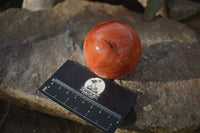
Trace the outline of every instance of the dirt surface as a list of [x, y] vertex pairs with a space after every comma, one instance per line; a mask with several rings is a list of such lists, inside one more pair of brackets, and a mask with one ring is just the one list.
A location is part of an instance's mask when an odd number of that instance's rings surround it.
[[20, 106], [11, 105], [8, 115], [4, 122], [0, 128], [0, 132], [3, 133], [96, 133], [101, 132], [96, 129], [90, 126], [85, 126], [79, 123], [62, 118], [58, 117], [54, 117], [46, 114], [35, 111], [33, 111], [19, 107]]
[[[82, 124], [63, 118], [60, 117], [56, 117], [39, 112], [30, 110], [11, 104], [10, 107], [9, 111], [5, 118], [4, 122], [0, 126], [0, 133], [102, 133], [102, 132], [91, 126], [82, 125]], [[130, 129], [129, 130], [119, 129], [114, 133], [169, 133], [164, 129], [160, 128], [151, 131], [147, 130], [133, 129], [138, 131], [137, 132]], [[200, 128], [196, 128], [193, 132], [190, 130], [183, 131], [183, 130], [176, 133], [200, 133]]]
[[[63, 118], [59, 117], [56, 117], [39, 112], [31, 110], [26, 109], [12, 104], [11, 103], [9, 111], [4, 120], [4, 121], [0, 127], [0, 133], [102, 133], [102, 132], [95, 128], [89, 125], [84, 125], [80, 123]], [[120, 129], [115, 132], [117, 133], [136, 133], [135, 131], [123, 130]], [[2, 107], [0, 104], [0, 108]]]

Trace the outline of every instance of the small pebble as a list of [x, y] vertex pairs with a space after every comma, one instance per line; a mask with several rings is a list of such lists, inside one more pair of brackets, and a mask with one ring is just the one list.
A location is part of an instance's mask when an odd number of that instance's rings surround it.
[[142, 58], [146, 60], [150, 59], [149, 58], [149, 57], [142, 54]]
[[32, 129], [34, 130], [31, 132], [35, 133], [36, 131], [36, 129]]
[[175, 127], [175, 128], [172, 129], [175, 131], [179, 130]]
[[148, 112], [152, 110], [152, 106], [150, 104], [148, 105], [143, 107], [143, 110]]
[[40, 76], [39, 73], [34, 73], [33, 75], [32, 73], [32, 78], [36, 78]]

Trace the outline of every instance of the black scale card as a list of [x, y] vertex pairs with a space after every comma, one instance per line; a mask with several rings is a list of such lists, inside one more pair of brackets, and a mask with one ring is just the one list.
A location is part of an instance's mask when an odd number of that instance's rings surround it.
[[73, 61], [68, 60], [65, 64], [58, 69], [39, 89], [40, 93], [41, 92], [57, 103], [86, 121], [97, 128], [98, 128], [104, 132], [109, 133], [113, 133], [117, 128], [122, 121], [133, 106], [134, 103], [138, 95], [118, 85], [112, 81], [98, 77], [89, 70], [83, 66]]

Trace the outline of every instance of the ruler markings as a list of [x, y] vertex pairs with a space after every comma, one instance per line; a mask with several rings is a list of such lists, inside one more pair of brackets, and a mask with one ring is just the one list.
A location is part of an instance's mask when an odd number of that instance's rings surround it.
[[[75, 94], [74, 100], [75, 98], [75, 101], [78, 95], [81, 99], [82, 97], [84, 101], [80, 102], [83, 103], [85, 103], [85, 100], [92, 104], [89, 109], [93, 109], [94, 104], [96, 107], [100, 108], [99, 114], [101, 114], [102, 109], [103, 110], [109, 114], [109, 116], [107, 117], [109, 120], [111, 115], [115, 117], [117, 120], [116, 124], [118, 124], [120, 119], [121, 119], [121, 116], [118, 114], [105, 107], [94, 101], [77, 91], [72, 88], [64, 83], [57, 79], [52, 79], [51, 85], [53, 85], [55, 81], [59, 86], [60, 84], [60, 87], [56, 89], [59, 89], [59, 91], [62, 87], [67, 90], [66, 94], [70, 93], [68, 92], [70, 91]], [[113, 125], [111, 122], [107, 128], [104, 127], [97, 123], [100, 121], [98, 119], [95, 121], [88, 118], [87, 119], [87, 115], [92, 111], [88, 110], [88, 112], [84, 115], [82, 114], [77, 111], [78, 106], [77, 106], [74, 108], [70, 107], [67, 103], [70, 99], [71, 98], [66, 98], [68, 99], [64, 102], [61, 101], [57, 98], [56, 97], [57, 95], [54, 96], [47, 92], [47, 90], [51, 87], [50, 86], [46, 87], [42, 90], [42, 91], [60, 103], [64, 106], [72, 110], [81, 116], [85, 118], [93, 123], [97, 125], [103, 129], [107, 131], [109, 130], [109, 128]]]
[[121, 116], [118, 114], [112, 111], [104, 106], [103, 106], [100, 104], [92, 100], [86, 96], [82, 94], [76, 90], [72, 88], [64, 83], [57, 79], [54, 79], [54, 83], [55, 82], [60, 85], [64, 87], [65, 89], [69, 90], [82, 98], [85, 99], [98, 107], [102, 109], [110, 114], [111, 114], [119, 119], [121, 119]]
[[[62, 103], [64, 102], [62, 102], [58, 99], [54, 97], [50, 94], [48, 92], [44, 91], [44, 93], [48, 95], [50, 97], [51, 97], [60, 103], [64, 106], [71, 109], [72, 110], [80, 115], [93, 123], [97, 125], [103, 129], [107, 131], [108, 130], [110, 130], [108, 129], [112, 126], [110, 126], [107, 128], [103, 127], [96, 122], [95, 122], [92, 120], [83, 115], [76, 111], [76, 109], [74, 109], [69, 106], [65, 104]], [[89, 112], [90, 112], [90, 111], [89, 110]], [[111, 124], [110, 123], [110, 125], [111, 125]]]

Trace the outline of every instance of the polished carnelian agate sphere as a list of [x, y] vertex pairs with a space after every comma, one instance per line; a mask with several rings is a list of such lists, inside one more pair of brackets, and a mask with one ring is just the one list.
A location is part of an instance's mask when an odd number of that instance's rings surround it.
[[83, 53], [84, 51], [84, 57], [87, 65], [90, 69], [93, 72], [97, 75], [103, 78], [112, 79], [122, 78], [123, 77], [127, 75], [135, 69], [141, 58], [141, 43], [139, 38], [135, 31], [128, 25], [122, 22], [118, 21], [107, 21], [99, 24], [94, 27], [88, 34], [85, 39], [84, 44]]

